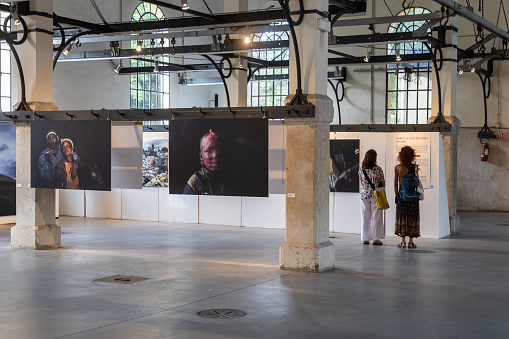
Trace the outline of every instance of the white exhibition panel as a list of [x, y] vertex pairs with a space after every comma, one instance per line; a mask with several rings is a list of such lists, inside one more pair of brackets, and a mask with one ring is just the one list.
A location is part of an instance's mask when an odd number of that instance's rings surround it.
[[281, 121], [269, 121], [269, 146], [268, 155], [269, 177], [269, 194], [286, 194], [286, 145], [285, 134], [286, 125]]
[[159, 221], [164, 222], [194, 223], [199, 223], [198, 214], [198, 196], [191, 195], [169, 194], [169, 188], [165, 187], [159, 187]]
[[124, 188], [137, 189], [142, 187], [143, 128], [142, 124], [136, 124], [132, 122], [112, 122], [111, 133], [111, 188]]
[[199, 223], [237, 226], [241, 226], [242, 197], [222, 196], [209, 196], [203, 195], [199, 197]]
[[122, 219], [140, 220], [153, 221], [158, 221], [159, 217], [158, 215], [159, 207], [159, 196], [157, 187], [145, 187], [141, 189], [122, 189], [121, 192], [122, 199], [121, 216]]
[[86, 217], [88, 217], [118, 219], [122, 219], [122, 196], [121, 189], [113, 189], [110, 191], [85, 191], [85, 195]]
[[85, 217], [85, 190], [80, 190], [64, 189], [62, 190], [56, 190], [56, 192], [59, 192], [59, 215]]
[[242, 197], [242, 226], [250, 227], [285, 229], [286, 223], [286, 194], [269, 194], [269, 197]]

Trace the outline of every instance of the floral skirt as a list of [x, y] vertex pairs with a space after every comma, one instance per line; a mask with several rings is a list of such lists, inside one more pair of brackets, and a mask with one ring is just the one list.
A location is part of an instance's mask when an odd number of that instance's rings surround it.
[[414, 238], [420, 236], [420, 223], [419, 204], [419, 200], [411, 201], [403, 201], [398, 196], [398, 202], [396, 208], [395, 234], [401, 237], [405, 237], [406, 236]]

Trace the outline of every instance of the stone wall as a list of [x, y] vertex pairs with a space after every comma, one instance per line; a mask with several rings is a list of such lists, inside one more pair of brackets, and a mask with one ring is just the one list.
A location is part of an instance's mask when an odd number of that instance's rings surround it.
[[498, 211], [509, 212], [509, 180], [507, 179], [509, 174], [509, 129], [490, 129], [498, 136], [502, 133], [506, 133], [506, 138], [498, 138], [489, 142], [489, 162], [481, 162], [481, 145], [477, 137], [477, 133], [482, 128], [462, 128], [459, 137], [458, 162], [458, 198], [457, 207], [459, 211]]

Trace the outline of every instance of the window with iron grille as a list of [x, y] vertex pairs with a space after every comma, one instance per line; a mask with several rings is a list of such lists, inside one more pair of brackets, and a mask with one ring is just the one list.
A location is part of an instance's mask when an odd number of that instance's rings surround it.
[[[12, 111], [11, 96], [11, 54], [9, 46], [4, 40], [0, 44], [0, 103], [2, 111]], [[2, 23], [9, 14], [8, 12], [1, 12], [0, 17]], [[7, 24], [7, 27], [9, 31], [11, 19]]]
[[[248, 93], [248, 104], [251, 106], [280, 106], [284, 105], [284, 101], [288, 94], [288, 67], [282, 67], [280, 68], [260, 68], [254, 75], [253, 79], [249, 82]], [[289, 50], [286, 48], [276, 49], [266, 49], [252, 50], [251, 57], [267, 61], [276, 61], [289, 60]], [[254, 35], [253, 42], [264, 41], [269, 41], [288, 40], [289, 34], [285, 31], [273, 31]], [[257, 67], [252, 67], [253, 71]]]
[[[169, 108], [170, 103], [169, 92], [169, 73], [152, 72], [148, 73], [135, 73], [130, 75], [130, 108], [156, 109], [161, 108]], [[132, 15], [132, 22], [139, 22], [159, 20], [164, 19], [164, 15], [161, 9], [157, 5], [141, 2], [135, 9]], [[146, 60], [140, 60], [130, 59], [130, 67], [154, 67], [156, 59], [159, 62], [168, 62], [168, 57], [148, 57], [140, 56], [140, 59], [148, 59]], [[156, 51], [162, 47], [160, 40], [142, 40], [141, 48], [154, 48]], [[131, 48], [135, 49], [138, 44], [138, 39], [131, 41]]]
[[[432, 81], [431, 76], [431, 63], [427, 62], [417, 62], [406, 64], [393, 64], [387, 66], [386, 77], [387, 94], [386, 99], [386, 123], [391, 124], [425, 124], [431, 115], [431, 97], [432, 93], [431, 88]], [[390, 44], [387, 46], [389, 55], [406, 54], [412, 54], [427, 53], [428, 51], [424, 43], [408, 41], [409, 42]], [[413, 21], [409, 22], [394, 23], [389, 26], [388, 33], [407, 32], [415, 31], [427, 22], [425, 21]], [[425, 8], [411, 7], [397, 14], [400, 15], [414, 15], [432, 13]]]

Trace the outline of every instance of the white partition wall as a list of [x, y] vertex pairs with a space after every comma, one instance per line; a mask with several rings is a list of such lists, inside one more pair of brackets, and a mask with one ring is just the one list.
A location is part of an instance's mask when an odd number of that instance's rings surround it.
[[86, 216], [89, 217], [101, 218], [122, 219], [122, 189], [113, 189], [110, 191], [85, 191], [85, 199]]
[[124, 219], [138, 220], [159, 221], [159, 196], [157, 187], [144, 187], [141, 189], [121, 189], [121, 218]]
[[169, 188], [158, 188], [159, 192], [159, 221], [169, 222], [192, 223], [199, 223], [198, 212], [198, 196], [169, 194]]
[[66, 215], [84, 217], [85, 215], [85, 191], [81, 190], [59, 190], [59, 215]]
[[235, 226], [241, 226], [242, 212], [242, 197], [220, 196], [208, 196], [204, 195], [199, 197], [199, 222], [207, 224], [219, 224]]
[[249, 227], [274, 228], [284, 229], [286, 224], [286, 194], [270, 194], [268, 198], [252, 197], [242, 197], [242, 205], [241, 218], [242, 226]]

